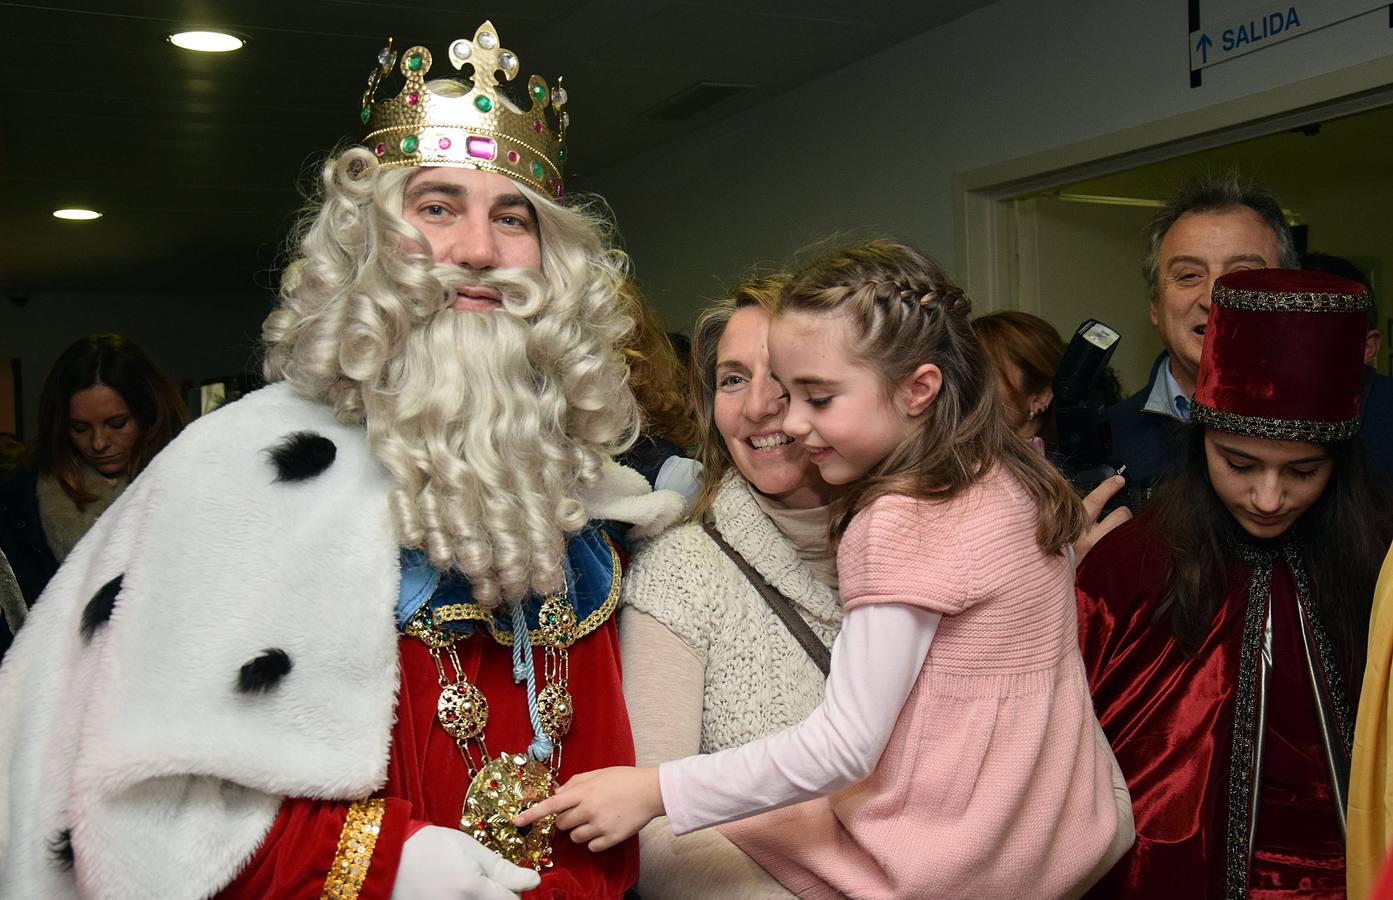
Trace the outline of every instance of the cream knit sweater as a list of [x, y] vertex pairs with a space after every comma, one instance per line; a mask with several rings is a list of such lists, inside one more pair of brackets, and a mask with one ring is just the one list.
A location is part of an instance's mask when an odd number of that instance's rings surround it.
[[[762, 598], [698, 524], [689, 523], [662, 534], [638, 550], [623, 583], [626, 606], [620, 614], [620, 636], [626, 689], [639, 765], [655, 765], [666, 760], [734, 746], [801, 721], [822, 699], [824, 678]], [[675, 838], [664, 816], [642, 830], [639, 894], [663, 900], [785, 900], [793, 896], [715, 828]], [[719, 531], [751, 564], [796, 603], [816, 634], [829, 645], [839, 629], [842, 612], [837, 594], [817, 578], [739, 475], [731, 472], [717, 494], [712, 512]]]
[[[704, 754], [739, 745], [802, 721], [822, 700], [824, 677], [753, 586], [695, 522], [670, 529], [639, 549], [624, 580], [623, 603], [660, 621], [702, 661], [705, 674], [700, 749]], [[733, 472], [724, 481], [712, 505], [715, 525], [725, 539], [765, 578], [795, 604], [818, 638], [830, 646], [840, 627], [842, 609], [836, 593], [816, 579], [769, 517], [759, 508], [747, 483]]]

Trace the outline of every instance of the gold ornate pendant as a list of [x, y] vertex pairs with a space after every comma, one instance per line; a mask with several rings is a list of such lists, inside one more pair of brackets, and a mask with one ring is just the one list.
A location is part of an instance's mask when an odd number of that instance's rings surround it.
[[565, 737], [571, 727], [574, 711], [572, 697], [565, 687], [559, 684], [553, 683], [548, 685], [539, 693], [537, 706], [541, 723], [546, 734], [554, 741], [558, 741]]
[[555, 816], [548, 816], [521, 830], [512, 823], [523, 810], [554, 794], [555, 782], [549, 768], [525, 755], [504, 753], [485, 764], [474, 777], [467, 792], [460, 827], [474, 839], [516, 865], [541, 870], [552, 866], [551, 839]]
[[489, 714], [487, 700], [479, 689], [470, 682], [460, 680], [453, 684], [448, 684], [442, 689], [437, 706], [437, 717], [445, 731], [457, 740], [462, 741], [480, 737], [484, 732]]

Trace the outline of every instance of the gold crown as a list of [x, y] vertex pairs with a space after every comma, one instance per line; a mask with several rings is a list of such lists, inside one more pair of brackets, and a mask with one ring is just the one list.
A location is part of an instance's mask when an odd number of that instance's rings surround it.
[[469, 63], [473, 71], [472, 82], [450, 77], [436, 83], [433, 91], [425, 83], [433, 58], [425, 47], [415, 46], [405, 51], [398, 66], [407, 83], [395, 98], [378, 102], [375, 95], [381, 82], [399, 62], [390, 39], [379, 55], [362, 97], [360, 118], [367, 130], [363, 141], [384, 167], [417, 166], [471, 167], [512, 177], [558, 200], [563, 195], [563, 169], [567, 154], [564, 138], [570, 115], [563, 108], [568, 98], [560, 77], [553, 89], [536, 73], [529, 78], [527, 95], [532, 107], [523, 112], [499, 90], [498, 74], [511, 81], [520, 70], [517, 55], [503, 48], [495, 28], [486, 20], [471, 39], [457, 39], [449, 46], [449, 60], [456, 70]]

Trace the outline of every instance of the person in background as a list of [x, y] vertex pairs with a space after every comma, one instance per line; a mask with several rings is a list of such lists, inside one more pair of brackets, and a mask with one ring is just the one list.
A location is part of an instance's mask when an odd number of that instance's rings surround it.
[[1361, 438], [1364, 442], [1369, 462], [1384, 478], [1393, 480], [1393, 379], [1378, 370], [1382, 336], [1377, 300], [1367, 277], [1359, 268], [1346, 259], [1325, 253], [1309, 252], [1302, 255], [1301, 269], [1330, 273], [1362, 284], [1368, 293], [1371, 304], [1364, 356], [1365, 367], [1361, 397]]
[[175, 384], [135, 343], [118, 334], [98, 334], [78, 339], [60, 354], [43, 384], [38, 409], [38, 433], [28, 450], [27, 462], [13, 469], [0, 487], [0, 548], [9, 562], [28, 606], [32, 605], [77, 542], [129, 484], [188, 422], [188, 413]]
[[1080, 642], [1096, 709], [1132, 791], [1137, 837], [1135, 846], [1090, 895], [1117, 898], [1344, 896], [1346, 789], [1372, 594], [1380, 563], [1393, 537], [1393, 500], [1380, 480], [1370, 476], [1357, 435], [1368, 299], [1360, 284], [1320, 273], [1271, 269], [1224, 274], [1215, 284], [1190, 424], [1185, 432], [1179, 469], [1160, 485], [1147, 512], [1102, 539], [1080, 567], [1077, 580]]
[[620, 456], [619, 462], [640, 472], [657, 489], [672, 489], [682, 494], [690, 505], [700, 488], [700, 465], [687, 455], [698, 442], [697, 427], [687, 403], [685, 391], [686, 370], [650, 304], [645, 300], [632, 280], [626, 280], [619, 296], [635, 325], [622, 351], [629, 365], [629, 384], [642, 414], [641, 432], [635, 446]]
[[1053, 326], [1039, 317], [1021, 311], [1002, 311], [979, 316], [972, 321], [972, 327], [996, 375], [997, 391], [1003, 413], [1016, 433], [1027, 440], [1039, 438], [1040, 448], [1048, 452], [1054, 449], [1056, 437], [1052, 412], [1054, 376], [1065, 351], [1065, 344]]
[[1153, 365], [1148, 382], [1141, 390], [1108, 409], [1114, 456], [1127, 466], [1128, 483], [1145, 495], [1178, 455], [1175, 423], [1187, 421], [1203, 346], [1212, 285], [1219, 276], [1239, 270], [1275, 267], [1297, 268], [1299, 259], [1278, 198], [1268, 190], [1244, 181], [1235, 171], [1222, 176], [1204, 175], [1188, 181], [1149, 225], [1149, 246], [1141, 269], [1150, 291], [1150, 314], [1165, 349]]

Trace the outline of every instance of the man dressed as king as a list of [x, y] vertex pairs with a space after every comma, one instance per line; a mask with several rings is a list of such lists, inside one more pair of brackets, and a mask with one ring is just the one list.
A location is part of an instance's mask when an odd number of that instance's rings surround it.
[[32, 612], [0, 673], [0, 897], [235, 897], [621, 897], [638, 874], [635, 840], [598, 855], [552, 835], [549, 821], [518, 830], [513, 818], [576, 772], [634, 762], [613, 621], [626, 539], [659, 529], [681, 513], [682, 500], [610, 460], [633, 440], [639, 419], [617, 348], [631, 325], [616, 301], [625, 260], [606, 245], [600, 218], [564, 195], [566, 90], [537, 76], [518, 81], [520, 62], [490, 23], [442, 48], [385, 46], [360, 101], [365, 138], [323, 164], [321, 204], [303, 225], [264, 331], [266, 388], [195, 422], [149, 466], [76, 548]]

